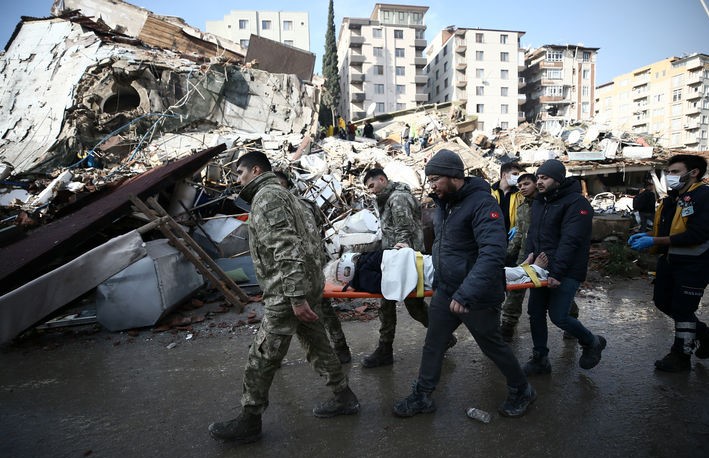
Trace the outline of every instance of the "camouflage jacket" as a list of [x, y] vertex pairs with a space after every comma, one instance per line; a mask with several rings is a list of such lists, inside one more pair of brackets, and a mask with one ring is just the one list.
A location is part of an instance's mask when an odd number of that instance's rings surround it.
[[312, 303], [320, 298], [324, 285], [322, 240], [313, 216], [300, 202], [298, 198], [280, 185], [277, 177], [272, 172], [266, 172], [256, 178], [244, 187], [240, 196], [252, 204], [249, 222], [249, 243], [257, 278], [263, 291], [264, 304], [268, 306], [289, 301], [293, 306], [296, 301], [304, 298]]
[[521, 194], [516, 208], [515, 225], [518, 230], [508, 245], [508, 258], [515, 260], [517, 265], [521, 264], [526, 259], [525, 245], [527, 237], [527, 233], [530, 225], [531, 217], [531, 207], [532, 199], [523, 198]]
[[400, 242], [406, 243], [415, 250], [424, 251], [424, 243], [420, 205], [413, 196], [408, 185], [396, 182], [390, 182], [381, 194], [376, 197], [380, 216], [380, 222], [382, 229], [382, 249], [390, 249]]

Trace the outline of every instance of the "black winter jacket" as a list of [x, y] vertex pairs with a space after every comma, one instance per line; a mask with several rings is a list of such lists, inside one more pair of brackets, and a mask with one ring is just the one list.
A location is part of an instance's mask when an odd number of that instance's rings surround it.
[[585, 280], [587, 274], [592, 227], [593, 210], [588, 200], [581, 195], [581, 186], [578, 180], [567, 177], [558, 189], [539, 195], [532, 204], [531, 213], [531, 221], [527, 239], [526, 252], [537, 255], [542, 252], [546, 253], [549, 259], [549, 275], [559, 281], [566, 277], [572, 278], [581, 282]]
[[457, 301], [469, 309], [481, 309], [499, 306], [504, 299], [505, 283], [504, 268], [507, 240], [503, 217], [499, 206], [491, 193], [489, 185], [482, 179], [477, 177], [467, 177], [462, 187], [443, 202], [434, 195], [431, 196], [438, 207], [433, 217], [435, 237], [432, 250], [435, 273], [433, 287], [437, 295], [442, 294]]

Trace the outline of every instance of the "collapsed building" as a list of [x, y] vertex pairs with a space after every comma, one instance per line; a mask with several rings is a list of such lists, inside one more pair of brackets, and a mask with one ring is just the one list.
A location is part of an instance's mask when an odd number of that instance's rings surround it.
[[[247, 234], [242, 217], [250, 208], [238, 195], [233, 165], [241, 154], [256, 150], [265, 152], [277, 169], [287, 174], [296, 192], [315, 202], [323, 215], [326, 250], [333, 259], [344, 251], [373, 247], [379, 236], [375, 205], [361, 181], [364, 170], [381, 166], [392, 180], [407, 183], [426, 206], [424, 163], [440, 149], [448, 148], [461, 155], [468, 173], [496, 182], [500, 164], [515, 160], [532, 170], [545, 159], [557, 157], [565, 161], [569, 173], [581, 178], [589, 196], [613, 192], [612, 206], [604, 199], [602, 213], [615, 213], [617, 222], [597, 234], [597, 239], [630, 226], [616, 197], [641, 184], [649, 172], [663, 189], [656, 170], [669, 153], [646, 140], [592, 124], [563, 126], [551, 131], [527, 123], [489, 138], [475, 129], [475, 120], [465, 116], [456, 103], [433, 104], [364, 119], [374, 125], [376, 139], [323, 137], [318, 127], [319, 83], [293, 75], [293, 69], [268, 58], [270, 72], [258, 68], [259, 56], [250, 54], [248, 63], [240, 46], [198, 31], [177, 18], [159, 16], [117, 0], [66, 0], [54, 2], [51, 18], [22, 18], [0, 59], [0, 162], [0, 253], [0, 341], [8, 340], [88, 291], [98, 288], [105, 326], [114, 330], [151, 325], [206, 281], [223, 286], [224, 295], [235, 304], [244, 300], [239, 288], [257, 287], [249, 262]], [[425, 132], [431, 146], [413, 147], [410, 155], [405, 155], [399, 134], [406, 123], [414, 133]], [[150, 291], [153, 311], [137, 310], [129, 291]], [[146, 284], [126, 286], [125, 279], [147, 271]], [[238, 287], [223, 274], [240, 270], [245, 277]], [[153, 285], [166, 283], [180, 293], [167, 296]], [[287, 47], [269, 43], [266, 52], [297, 52]], [[198, 245], [168, 249], [165, 237], [178, 247], [188, 238]], [[164, 266], [181, 264], [178, 275], [168, 276]], [[357, 219], [366, 221], [366, 230], [356, 229]], [[145, 320], [125, 320], [125, 315], [136, 315]]]

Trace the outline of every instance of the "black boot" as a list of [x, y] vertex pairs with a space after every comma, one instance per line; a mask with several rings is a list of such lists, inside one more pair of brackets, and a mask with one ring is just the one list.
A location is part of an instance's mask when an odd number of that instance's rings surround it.
[[364, 358], [362, 364], [364, 368], [372, 368], [381, 366], [392, 365], [393, 363], [393, 350], [391, 342], [387, 343], [380, 342], [378, 346], [373, 353]]
[[209, 429], [210, 435], [214, 438], [224, 440], [233, 441], [238, 444], [244, 444], [257, 441], [261, 436], [262, 426], [261, 415], [242, 412], [237, 418], [229, 421], [213, 423], [209, 425]]
[[412, 387], [412, 393], [405, 398], [395, 403], [393, 410], [395, 415], [401, 417], [410, 417], [420, 413], [429, 413], [435, 411], [436, 407], [430, 393], [424, 392], [420, 390], [417, 383], [415, 382]]
[[523, 367], [523, 370], [526, 376], [547, 374], [551, 373], [551, 365], [549, 359], [547, 355], [542, 356], [536, 351], [534, 351], [532, 357], [528, 361]]
[[446, 350], [447, 350], [453, 347], [457, 344], [458, 341], [455, 335], [451, 335], [451, 336], [448, 342]]
[[360, 405], [356, 396], [348, 386], [347, 388], [342, 391], [335, 393], [333, 397], [322, 403], [313, 409], [314, 416], [321, 418], [329, 418], [340, 415], [350, 415], [358, 413], [360, 409]]
[[528, 382], [524, 387], [508, 387], [508, 396], [505, 402], [498, 409], [503, 416], [512, 417], [520, 417], [525, 413], [529, 405], [536, 400], [537, 395], [536, 392]]
[[659, 370], [667, 372], [682, 372], [691, 370], [691, 355], [685, 354], [680, 352], [672, 351], [661, 359], [655, 362], [655, 367]]
[[593, 344], [583, 346], [582, 355], [580, 358], [579, 363], [580, 367], [584, 369], [590, 369], [596, 366], [600, 362], [603, 350], [606, 346], [606, 340], [603, 336], [595, 335]]

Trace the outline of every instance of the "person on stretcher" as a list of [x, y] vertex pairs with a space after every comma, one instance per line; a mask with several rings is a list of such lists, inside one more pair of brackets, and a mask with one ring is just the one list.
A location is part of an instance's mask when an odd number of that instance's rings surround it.
[[[410, 248], [401, 248], [376, 252], [360, 253], [344, 253], [340, 259], [329, 262], [324, 271], [328, 283], [342, 286], [344, 291], [349, 287], [356, 290], [382, 294], [387, 299], [400, 301], [415, 290], [431, 290], [434, 271], [431, 256], [419, 253]], [[506, 283], [511, 284], [533, 283], [537, 285], [548, 278], [547, 270], [548, 260], [546, 253], [540, 253], [533, 264], [524, 263], [516, 267], [505, 267]], [[527, 261], [533, 260], [531, 254]], [[367, 258], [360, 259], [361, 255]]]

